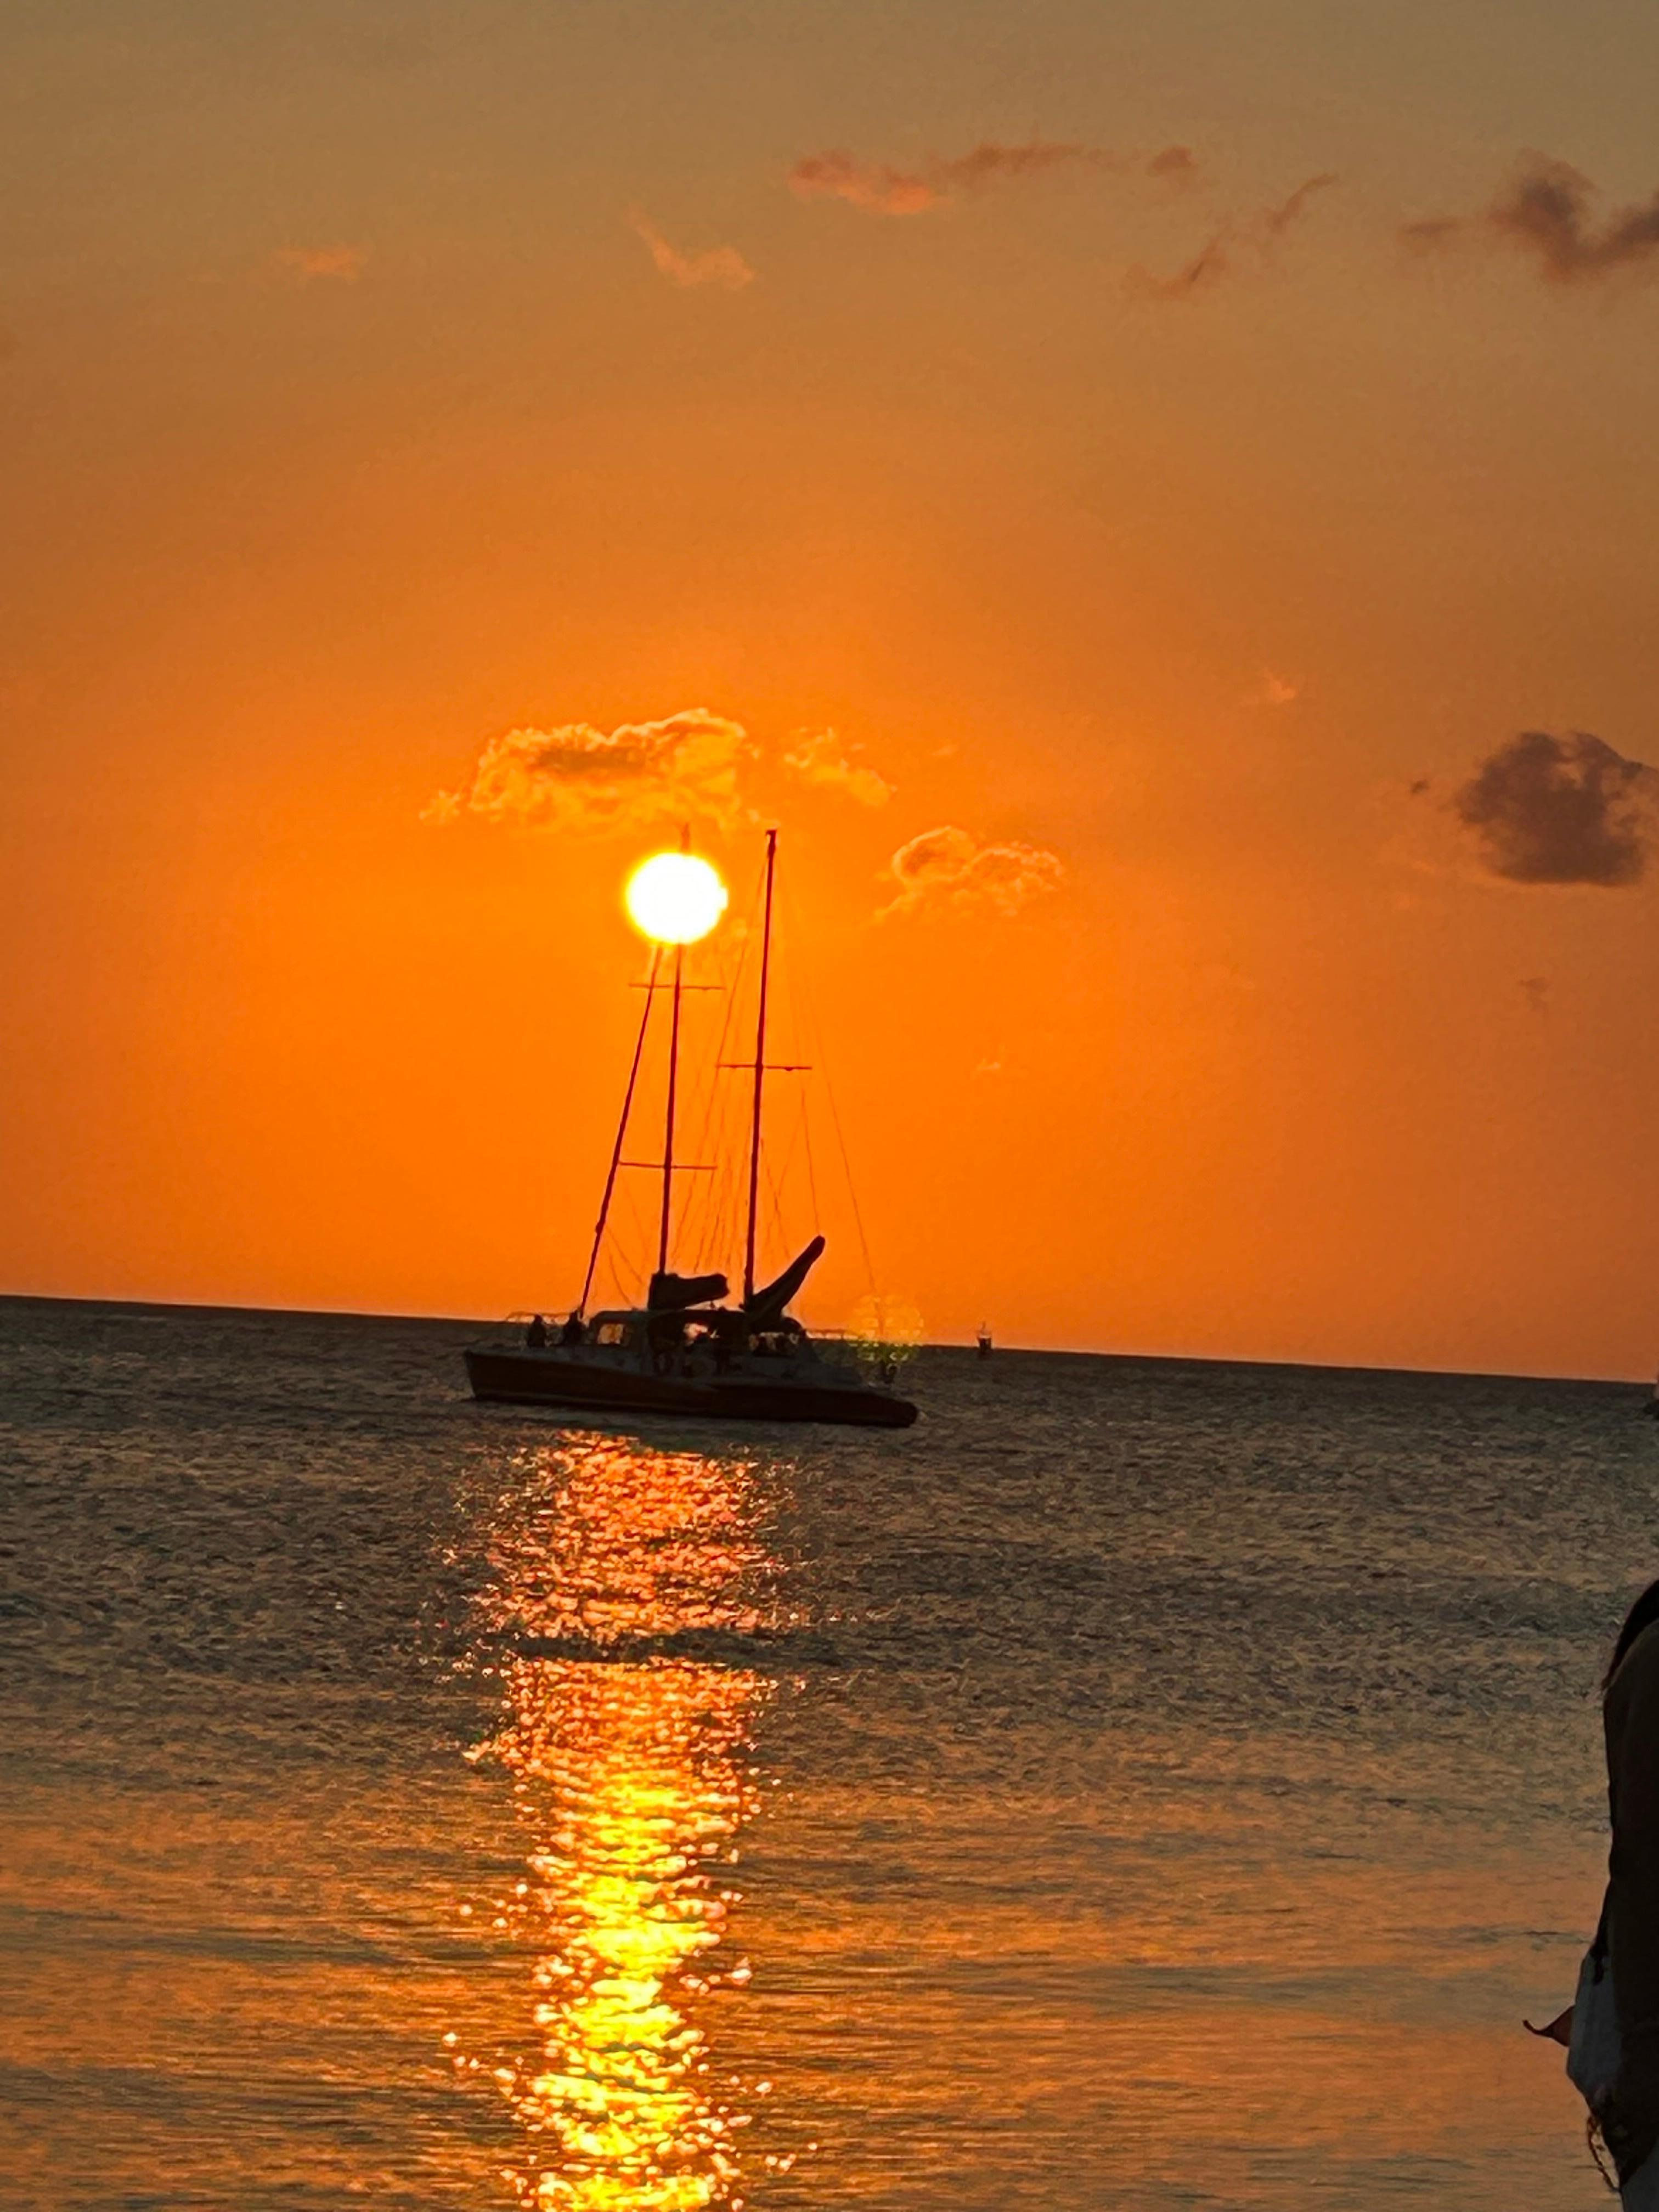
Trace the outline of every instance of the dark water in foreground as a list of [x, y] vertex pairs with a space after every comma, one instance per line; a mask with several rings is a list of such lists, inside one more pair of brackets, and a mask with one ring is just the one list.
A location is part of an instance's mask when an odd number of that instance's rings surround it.
[[0, 1722], [6, 1789], [0, 1871], [0, 2203], [333, 2212], [344, 2204], [669, 2212], [728, 2206], [967, 2212], [1238, 2206], [1561, 2212], [1602, 2201], [1558, 2065], [1516, 2025], [1564, 2002], [1599, 1893], [1601, 1788], [1593, 1679], [1626, 1591], [1658, 1567], [1659, 1438], [1629, 1389], [1044, 1357], [925, 1354], [913, 1372], [925, 1420], [902, 1437], [780, 1431], [598, 1434], [469, 1403], [446, 1325], [0, 1303]]

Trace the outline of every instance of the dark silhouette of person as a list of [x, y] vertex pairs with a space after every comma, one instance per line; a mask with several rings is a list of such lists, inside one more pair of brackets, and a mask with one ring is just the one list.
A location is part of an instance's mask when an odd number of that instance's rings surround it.
[[544, 1318], [538, 1312], [532, 1318], [526, 1330], [525, 1340], [527, 1348], [544, 1348], [548, 1341], [548, 1332]]
[[567, 1319], [560, 1331], [559, 1342], [565, 1346], [579, 1346], [586, 1341], [586, 1331], [581, 1315], [574, 1311]]
[[1613, 2087], [1595, 2117], [1616, 2165], [1625, 2212], [1659, 2212], [1659, 1581], [1636, 1599], [1620, 1632], [1602, 1686], [1611, 1834], [1609, 1877], [1598, 1945], [1605, 1942], [1619, 2029], [1620, 2063]]

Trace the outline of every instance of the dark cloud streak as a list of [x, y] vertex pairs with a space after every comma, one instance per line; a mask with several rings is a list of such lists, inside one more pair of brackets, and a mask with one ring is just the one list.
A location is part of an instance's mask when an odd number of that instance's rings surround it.
[[1595, 210], [1599, 190], [1583, 173], [1555, 157], [1532, 151], [1523, 155], [1516, 173], [1482, 217], [1470, 219], [1445, 216], [1418, 219], [1401, 227], [1399, 235], [1407, 250], [1422, 256], [1480, 236], [1530, 255], [1547, 282], [1564, 286], [1581, 285], [1654, 266], [1659, 253], [1659, 191], [1647, 201], [1615, 211], [1597, 225]]
[[1597, 230], [1592, 222], [1592, 208], [1597, 190], [1587, 178], [1567, 164], [1540, 155], [1528, 155], [1521, 173], [1490, 211], [1492, 226], [1535, 255], [1548, 279], [1569, 284], [1645, 261], [1659, 249], [1659, 192], [1646, 203], [1616, 212]]

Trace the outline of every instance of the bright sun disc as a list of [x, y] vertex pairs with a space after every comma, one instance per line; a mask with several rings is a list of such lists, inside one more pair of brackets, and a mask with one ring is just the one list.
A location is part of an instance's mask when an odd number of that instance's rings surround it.
[[629, 918], [645, 937], [663, 945], [688, 945], [704, 938], [718, 923], [728, 903], [728, 891], [715, 870], [707, 860], [690, 854], [672, 851], [658, 854], [639, 866], [626, 885], [625, 903]]

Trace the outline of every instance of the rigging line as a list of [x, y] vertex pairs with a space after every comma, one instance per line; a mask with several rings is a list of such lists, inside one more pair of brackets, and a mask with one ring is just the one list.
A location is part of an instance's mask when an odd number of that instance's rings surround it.
[[779, 1249], [787, 1255], [793, 1249], [792, 1238], [785, 1208], [788, 1186], [789, 1154], [786, 1152], [779, 1160], [763, 1163], [762, 1181], [771, 1229], [776, 1237]]
[[825, 1071], [825, 1094], [848, 1191], [849, 1200], [870, 1289], [872, 1294], [878, 1292], [876, 1272], [853, 1176], [850, 1160], [832, 1085]]
[[815, 1224], [821, 1222], [822, 1217], [811, 1133], [811, 1124], [808, 1089], [804, 1084], [800, 1090], [801, 1124], [806, 1166], [809, 1194]]
[[[797, 1109], [775, 1150], [769, 1150], [762, 1163], [762, 1179], [771, 1221], [784, 1254], [793, 1254], [799, 1247], [799, 1219], [792, 1229], [787, 1207], [790, 1192], [794, 1186], [796, 1158], [801, 1147], [805, 1124], [805, 1093], [797, 1093]], [[808, 1234], [823, 1227], [815, 1206], [809, 1225]]]
[[631, 1277], [636, 1285], [645, 1274], [636, 1255], [647, 1235], [634, 1188], [624, 1184], [622, 1212], [627, 1216], [623, 1225], [612, 1228], [610, 1242], [610, 1273], [618, 1297], [625, 1304], [637, 1304], [636, 1293], [626, 1278]]
[[766, 1178], [773, 1226], [780, 1249], [787, 1249], [788, 1240], [781, 1209], [781, 1192], [775, 1177], [769, 1172]]
[[662, 950], [656, 946], [653, 951], [642, 1012], [620, 1117], [581, 1295], [575, 1311], [579, 1316], [586, 1311], [617, 1181], [649, 1022], [656, 995], [654, 987]]
[[[656, 1231], [655, 1221], [647, 1213], [642, 1180], [628, 1179], [619, 1184], [619, 1212], [623, 1218], [623, 1231], [613, 1231], [611, 1241], [617, 1247], [621, 1264], [615, 1271], [619, 1296], [624, 1304], [635, 1306], [644, 1304], [650, 1267], [641, 1255], [648, 1252]], [[625, 1268], [631, 1281], [624, 1278], [622, 1269]]]
[[695, 1210], [688, 1208], [687, 1233], [695, 1226], [695, 1236], [691, 1237], [697, 1273], [720, 1263], [722, 1255], [729, 1251], [727, 1228], [732, 1176], [732, 1121], [728, 1101], [711, 1098], [702, 1133], [703, 1156], [714, 1164], [709, 1180], [696, 1189]]
[[852, 1172], [851, 1164], [837, 1105], [821, 1026], [814, 1003], [807, 994], [804, 979], [798, 979], [791, 964], [792, 1004], [795, 1003], [797, 989], [806, 1012], [803, 1025], [811, 1038], [815, 1062], [822, 1073], [827, 1103], [846, 1182], [852, 1213], [871, 1294], [878, 1295], [875, 1267]]
[[[721, 1179], [717, 1204], [711, 1225], [712, 1256], [729, 1256], [737, 1249], [740, 1231], [741, 1194], [738, 1164], [739, 1157], [734, 1115], [728, 1111], [724, 1134], [723, 1155], [729, 1163], [726, 1175]], [[728, 1104], [736, 1105], [735, 1093], [728, 1093]]]

